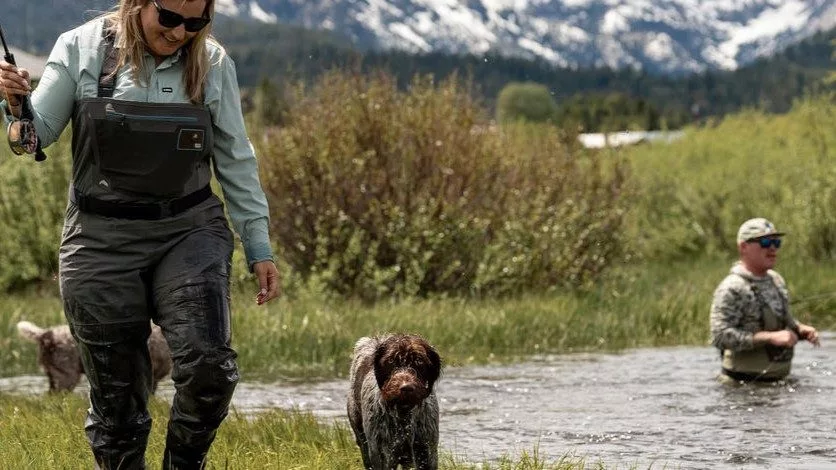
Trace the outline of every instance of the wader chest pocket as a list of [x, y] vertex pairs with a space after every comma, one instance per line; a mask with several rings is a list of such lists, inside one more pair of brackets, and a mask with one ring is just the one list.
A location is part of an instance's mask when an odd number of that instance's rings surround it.
[[178, 144], [177, 146], [178, 150], [191, 151], [202, 151], [205, 146], [204, 143], [204, 133], [203, 129], [185, 128], [179, 130]]
[[185, 184], [192, 175], [197, 163], [207, 156], [211, 146], [207, 139], [211, 135], [206, 126], [197, 116], [181, 115], [168, 115], [118, 112], [110, 105], [106, 105], [103, 119], [94, 119], [96, 143], [94, 153], [97, 165], [102, 175], [109, 180], [111, 188], [158, 196], [169, 196], [181, 194]]

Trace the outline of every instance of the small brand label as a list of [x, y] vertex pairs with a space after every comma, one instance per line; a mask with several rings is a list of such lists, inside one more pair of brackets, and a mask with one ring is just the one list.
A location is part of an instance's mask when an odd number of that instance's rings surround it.
[[178, 139], [178, 150], [201, 151], [204, 147], [204, 136], [205, 134], [203, 129], [181, 129]]
[[173, 88], [169, 87], [163, 87], [162, 90], [163, 93], [171, 93], [173, 92]]

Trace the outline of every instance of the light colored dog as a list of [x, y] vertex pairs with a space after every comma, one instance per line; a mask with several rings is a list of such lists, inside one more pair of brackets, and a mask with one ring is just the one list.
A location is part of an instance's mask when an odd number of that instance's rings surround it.
[[364, 467], [368, 470], [392, 470], [399, 466], [421, 470], [434, 470], [438, 468], [439, 411], [438, 402], [433, 387], [441, 372], [442, 366], [441, 358], [432, 346], [419, 336], [397, 334], [378, 337], [363, 337], [355, 345], [350, 374], [351, 389], [348, 395], [347, 406], [348, 417], [357, 443], [361, 450]]
[[[49, 392], [71, 391], [76, 387], [84, 373], [79, 352], [75, 340], [72, 336], [68, 324], [46, 328], [42, 328], [29, 321], [20, 321], [17, 325], [19, 336], [38, 344], [38, 361], [49, 379]], [[151, 393], [155, 392], [159, 381], [169, 374], [172, 368], [172, 362], [169, 348], [158, 325], [152, 325], [151, 333], [148, 340], [152, 369], [152, 384]]]

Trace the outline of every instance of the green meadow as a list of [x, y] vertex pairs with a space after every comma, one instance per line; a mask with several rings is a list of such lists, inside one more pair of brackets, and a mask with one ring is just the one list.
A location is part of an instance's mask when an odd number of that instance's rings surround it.
[[[237, 250], [232, 281], [233, 340], [243, 381], [347, 377], [352, 345], [359, 337], [393, 330], [423, 334], [439, 349], [448, 367], [523, 360], [532, 354], [619, 350], [624, 348], [709, 344], [708, 314], [712, 291], [735, 260], [734, 235], [741, 221], [764, 215], [788, 233], [777, 266], [789, 283], [795, 317], [824, 331], [836, 325], [836, 168], [836, 106], [832, 94], [801, 99], [789, 114], [777, 116], [751, 110], [688, 130], [678, 142], [592, 152], [577, 147], [573, 135], [543, 125], [521, 124], [494, 128], [487, 123], [485, 112], [461, 83], [416, 82], [409, 92], [399, 92], [384, 78], [366, 80], [336, 75], [309, 89], [298, 88], [282, 128], [266, 128], [253, 119], [250, 128], [271, 206], [271, 226], [283, 279], [284, 297], [261, 308], [254, 304], [256, 285]], [[41, 165], [0, 151], [0, 286], [6, 293], [0, 301], [0, 368], [3, 376], [38, 373], [34, 346], [17, 337], [15, 324], [24, 318], [43, 326], [64, 322], [55, 274], [69, 170], [69, 135], [47, 150], [51, 159]], [[302, 412], [276, 410], [253, 418], [231, 414], [221, 428], [210, 456], [210, 468], [358, 469], [362, 466], [350, 430], [340, 423], [322, 423]], [[82, 432], [85, 401], [78, 395], [39, 397], [0, 393], [0, 468], [63, 468], [89, 468], [92, 464]], [[593, 456], [541, 455], [533, 448], [528, 453], [484, 464], [444, 454], [442, 469], [565, 469], [604, 468]], [[159, 461], [164, 441], [165, 403], [154, 401], [149, 461]]]

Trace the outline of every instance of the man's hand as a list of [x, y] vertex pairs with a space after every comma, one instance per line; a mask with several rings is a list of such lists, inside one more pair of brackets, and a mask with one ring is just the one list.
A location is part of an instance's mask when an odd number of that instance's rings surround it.
[[817, 331], [814, 327], [799, 323], [797, 325], [799, 334], [801, 338], [806, 340], [816, 346], [820, 346], [819, 337]]
[[795, 346], [798, 340], [798, 336], [793, 331], [787, 330], [780, 330], [776, 331], [760, 331], [756, 333], [754, 339], [756, 343], [765, 344], [769, 344], [780, 347], [789, 348]]
[[256, 301], [257, 305], [261, 305], [275, 298], [279, 297], [280, 293], [280, 278], [278, 270], [274, 262], [269, 260], [253, 263], [253, 271], [258, 280], [260, 290], [256, 297]]

